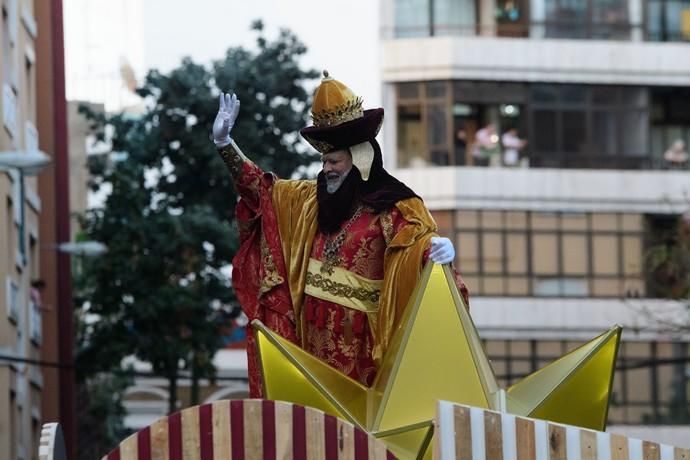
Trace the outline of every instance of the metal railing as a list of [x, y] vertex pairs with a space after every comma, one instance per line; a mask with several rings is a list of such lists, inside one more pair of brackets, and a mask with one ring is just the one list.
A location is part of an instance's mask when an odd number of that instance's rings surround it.
[[677, 30], [651, 28], [639, 23], [617, 22], [583, 21], [559, 19], [556, 20], [534, 21], [528, 23], [498, 22], [494, 24], [473, 24], [469, 25], [440, 23], [430, 23], [414, 26], [382, 26], [381, 33], [383, 38], [416, 38], [438, 36], [462, 36], [469, 37], [473, 36], [527, 38], [539, 39], [543, 38], [568, 39], [618, 40], [629, 41], [682, 42], [690, 41], [690, 34]]

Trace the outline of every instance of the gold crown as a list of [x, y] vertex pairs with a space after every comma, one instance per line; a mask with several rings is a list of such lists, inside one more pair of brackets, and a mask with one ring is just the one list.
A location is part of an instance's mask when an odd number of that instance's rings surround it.
[[314, 127], [323, 127], [336, 126], [340, 124], [363, 117], [363, 100], [355, 95], [347, 86], [329, 76], [328, 70], [323, 70], [324, 77], [316, 90], [312, 107], [312, 116]]

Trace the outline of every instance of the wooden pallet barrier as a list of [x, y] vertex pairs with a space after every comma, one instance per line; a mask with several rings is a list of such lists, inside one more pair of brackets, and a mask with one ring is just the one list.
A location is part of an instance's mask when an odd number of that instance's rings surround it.
[[347, 422], [315, 409], [284, 402], [248, 399], [244, 400], [225, 400], [188, 408], [172, 415], [162, 418], [124, 440], [101, 460], [231, 460], [254, 459], [317, 459], [388, 460], [394, 458], [383, 443]]
[[690, 460], [690, 450], [642, 440], [555, 423], [486, 410], [442, 401], [438, 403], [436, 423], [437, 428], [434, 449], [434, 458], [466, 460], [659, 460]]

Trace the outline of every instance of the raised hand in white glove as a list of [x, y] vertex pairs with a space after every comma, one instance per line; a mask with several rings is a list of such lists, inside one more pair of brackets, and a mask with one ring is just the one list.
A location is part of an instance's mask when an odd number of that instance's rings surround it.
[[433, 262], [440, 264], [446, 264], [452, 262], [455, 257], [455, 251], [452, 242], [448, 238], [442, 237], [431, 237], [431, 247], [429, 256]]
[[225, 93], [221, 92], [220, 99], [219, 110], [213, 124], [212, 132], [214, 142], [217, 147], [224, 147], [230, 143], [230, 132], [238, 115], [240, 107], [240, 103], [235, 94]]

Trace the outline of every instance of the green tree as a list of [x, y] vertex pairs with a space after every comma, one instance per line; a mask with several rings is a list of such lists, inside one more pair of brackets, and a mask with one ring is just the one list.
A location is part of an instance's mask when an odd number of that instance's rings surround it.
[[647, 251], [646, 256], [646, 265], [648, 282], [653, 294], [666, 298], [690, 300], [690, 212], [687, 212], [677, 219], [669, 219], [668, 224], [655, 235], [651, 235], [654, 239], [653, 243]]
[[[684, 301], [690, 309], [690, 211], [675, 219], [669, 219], [662, 228], [658, 229], [658, 233], [652, 236], [653, 240], [645, 256], [648, 286], [652, 295], [670, 299]], [[687, 344], [681, 342], [673, 344], [674, 356], [677, 360], [673, 365], [673, 375], [671, 387], [671, 400], [667, 410], [661, 414], [660, 419], [652, 420], [652, 423], [687, 424], [690, 420], [690, 405], [688, 397], [688, 379], [687, 375], [689, 350]], [[665, 324], [670, 330], [687, 331], [690, 325], [680, 321], [676, 323]]]
[[124, 113], [108, 116], [82, 108], [98, 138], [112, 144], [112, 154], [90, 159], [91, 189], [108, 192], [103, 207], [89, 210], [82, 218], [84, 237], [106, 243], [109, 254], [96, 260], [82, 260], [75, 285], [80, 318], [77, 363], [82, 381], [120, 367], [121, 360], [129, 355], [151, 364], [154, 373], [169, 379], [169, 411], [176, 410], [177, 381], [181, 371], [192, 374], [197, 378], [214, 378], [213, 355], [221, 345], [220, 329], [237, 310], [228, 276], [221, 271], [229, 265], [238, 245], [234, 221], [235, 195], [229, 175], [210, 139], [211, 126], [217, 112], [219, 91], [234, 91], [242, 102], [242, 110], [233, 130], [234, 139], [257, 164], [286, 178], [315, 160], [315, 155], [306, 152], [296, 132], [306, 124], [310, 96], [303, 86], [318, 75], [316, 71], [303, 69], [298, 61], [307, 49], [291, 32], [283, 30], [273, 39], [266, 38], [261, 21], [251, 25], [256, 37], [256, 49], [230, 48], [224, 58], [204, 67], [186, 57], [179, 67], [166, 74], [152, 70], [138, 90], [147, 108], [138, 116]]

